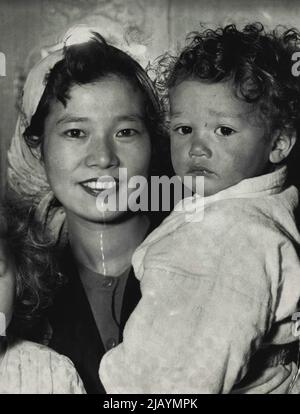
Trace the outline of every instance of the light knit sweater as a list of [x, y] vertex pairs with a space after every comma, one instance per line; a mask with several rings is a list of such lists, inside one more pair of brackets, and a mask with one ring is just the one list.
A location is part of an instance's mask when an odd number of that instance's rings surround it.
[[39, 344], [27, 341], [20, 341], [9, 344], [0, 363], [0, 394], [85, 394], [84, 386], [71, 361], [66, 357], [57, 353], [49, 348]]
[[[252, 356], [267, 343], [284, 344], [298, 340], [293, 331], [292, 315], [297, 311], [297, 305], [300, 295], [300, 264], [296, 249], [300, 242], [300, 238], [293, 213], [298, 203], [298, 190], [293, 186], [285, 188], [286, 168], [282, 167], [275, 172], [262, 176], [244, 180], [238, 184], [204, 199], [204, 215], [200, 208], [193, 215], [174, 211], [144, 242], [134, 254], [133, 263], [137, 278], [141, 281], [142, 298], [126, 324], [123, 343], [107, 353], [102, 360], [100, 367], [100, 377], [108, 393], [230, 393], [246, 374]], [[239, 392], [274, 393], [300, 392], [299, 380], [294, 381], [292, 392], [289, 388], [297, 373], [296, 363], [262, 368], [260, 378]], [[203, 198], [189, 199], [187, 203], [203, 203]]]

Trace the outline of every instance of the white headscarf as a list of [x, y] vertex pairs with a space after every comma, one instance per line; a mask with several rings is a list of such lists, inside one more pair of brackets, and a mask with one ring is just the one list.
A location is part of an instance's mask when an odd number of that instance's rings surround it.
[[53, 52], [40, 61], [31, 69], [24, 86], [21, 110], [8, 153], [8, 182], [9, 186], [20, 198], [20, 202], [24, 201], [32, 204], [35, 208], [35, 214], [38, 221], [42, 223], [45, 228], [56, 242], [66, 237], [65, 214], [63, 207], [54, 206], [55, 198], [47, 179], [44, 167], [40, 160], [40, 153], [36, 150], [30, 149], [25, 142], [23, 135], [37, 109], [38, 105], [46, 87], [46, 76], [55, 65], [58, 62], [63, 59], [63, 47], [83, 43], [94, 38], [92, 29], [84, 27], [77, 27], [68, 31], [64, 38], [63, 42], [52, 48]]

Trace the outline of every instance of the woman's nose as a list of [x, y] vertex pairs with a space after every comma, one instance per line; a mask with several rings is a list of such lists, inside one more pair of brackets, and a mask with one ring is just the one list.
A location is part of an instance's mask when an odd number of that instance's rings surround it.
[[205, 132], [203, 133], [194, 134], [194, 135], [192, 139], [191, 146], [189, 153], [190, 157], [202, 157], [211, 158], [212, 154], [212, 152], [209, 146], [208, 142], [209, 138]]
[[88, 149], [88, 153], [86, 159], [86, 165], [89, 167], [97, 167], [103, 169], [107, 169], [113, 166], [119, 165], [119, 160], [115, 152], [113, 147], [110, 143], [105, 140], [96, 140], [90, 144]]

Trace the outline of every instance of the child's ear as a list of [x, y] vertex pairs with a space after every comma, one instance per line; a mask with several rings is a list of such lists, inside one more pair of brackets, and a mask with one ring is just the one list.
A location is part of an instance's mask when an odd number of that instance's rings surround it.
[[269, 156], [269, 159], [271, 163], [277, 164], [283, 161], [290, 153], [296, 142], [296, 132], [284, 131], [280, 131], [276, 136], [275, 140], [274, 140], [272, 149]]

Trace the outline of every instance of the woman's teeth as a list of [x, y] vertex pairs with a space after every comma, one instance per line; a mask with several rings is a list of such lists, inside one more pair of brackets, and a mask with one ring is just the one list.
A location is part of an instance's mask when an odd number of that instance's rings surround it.
[[92, 182], [87, 182], [83, 184], [85, 186], [91, 189], [96, 190], [102, 190], [111, 189], [115, 187], [116, 186], [116, 182], [114, 181], [105, 182], [97, 181], [90, 181]]

